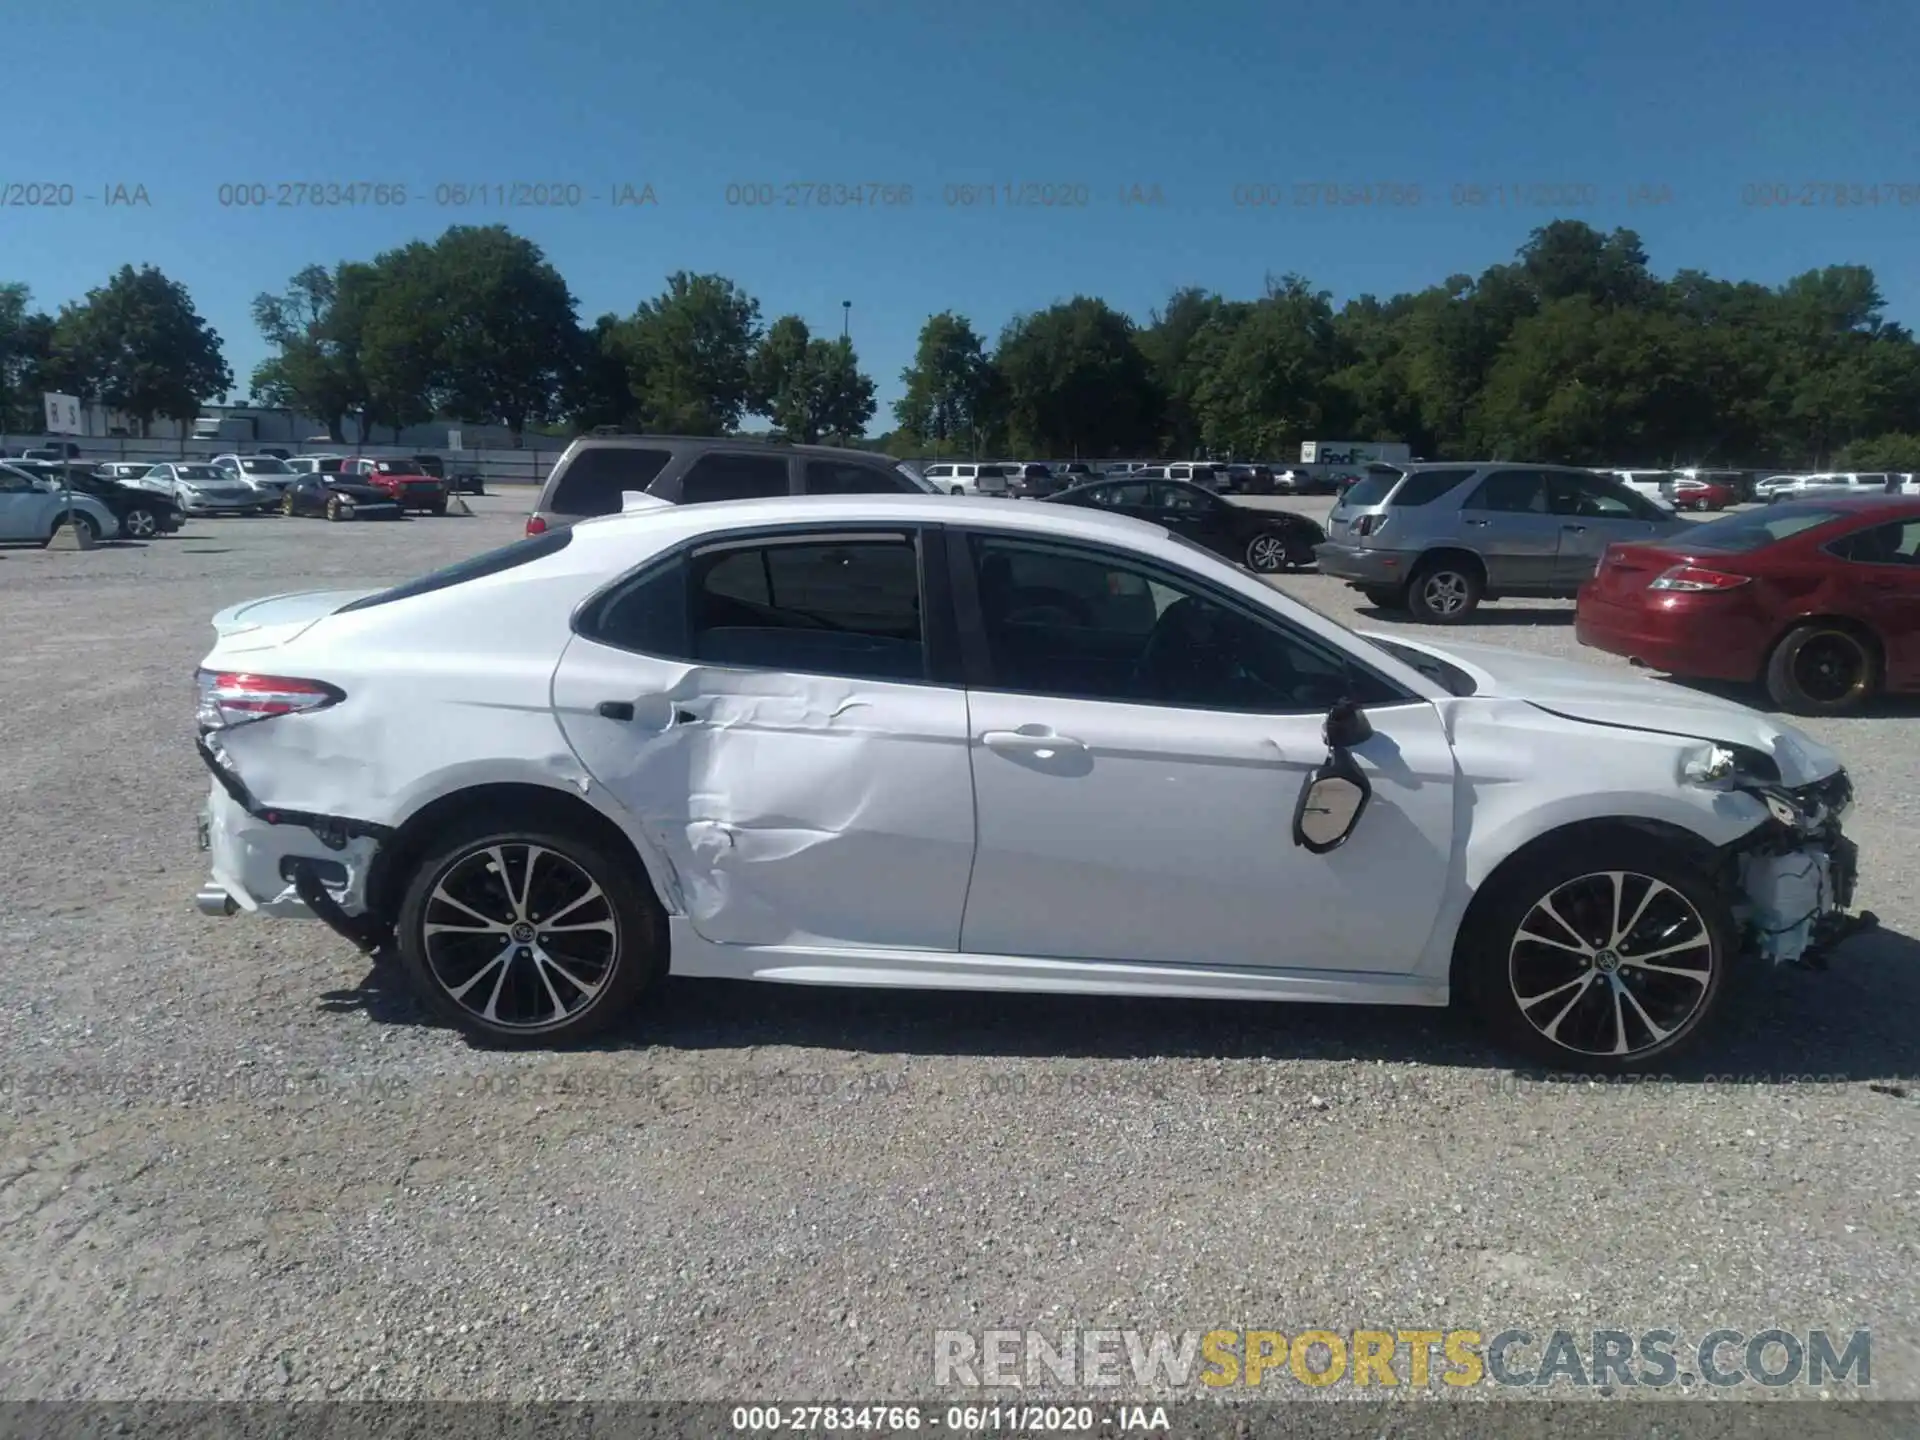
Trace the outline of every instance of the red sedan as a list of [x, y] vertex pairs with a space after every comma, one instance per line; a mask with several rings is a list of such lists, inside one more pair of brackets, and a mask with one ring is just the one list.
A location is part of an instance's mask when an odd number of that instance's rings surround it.
[[1719, 481], [1682, 477], [1674, 481], [1674, 504], [1679, 510], [1723, 511], [1738, 500], [1737, 494], [1731, 486]]
[[1700, 524], [1660, 542], [1610, 545], [1577, 598], [1576, 633], [1580, 642], [1676, 676], [1761, 684], [1780, 708], [1802, 715], [1834, 715], [1857, 708], [1876, 693], [1920, 690], [1920, 496], [1796, 500]]

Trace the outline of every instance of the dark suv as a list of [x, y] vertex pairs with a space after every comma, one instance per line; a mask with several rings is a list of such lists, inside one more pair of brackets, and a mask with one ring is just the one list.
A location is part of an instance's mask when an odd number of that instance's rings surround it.
[[761, 440], [712, 437], [595, 435], [575, 439], [555, 464], [526, 523], [527, 535], [539, 534], [597, 516], [620, 513], [624, 494], [638, 491], [670, 504], [702, 503], [790, 494], [939, 493], [932, 484], [885, 455], [859, 450]]

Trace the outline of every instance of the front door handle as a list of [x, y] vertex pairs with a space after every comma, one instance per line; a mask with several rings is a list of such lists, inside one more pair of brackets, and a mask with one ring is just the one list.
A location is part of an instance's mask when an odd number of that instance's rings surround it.
[[603, 718], [628, 723], [634, 719], [635, 709], [631, 702], [603, 701], [596, 708], [596, 713]]
[[1055, 734], [1045, 726], [1025, 726], [1016, 731], [986, 731], [980, 737], [982, 745], [999, 753], [1034, 756], [1045, 759], [1056, 755], [1086, 751], [1088, 746], [1076, 738]]
[[1467, 525], [1484, 528], [1490, 525], [1491, 521], [1487, 519], [1482, 519], [1468, 518], [1464, 521]]
[[1572, 524], [1562, 525], [1563, 531], [1578, 533], [1584, 533], [1587, 529], [1586, 525]]

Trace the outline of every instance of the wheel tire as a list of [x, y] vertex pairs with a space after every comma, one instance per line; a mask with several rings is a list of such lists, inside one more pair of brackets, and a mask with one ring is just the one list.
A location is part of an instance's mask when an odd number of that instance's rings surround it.
[[63, 525], [70, 525], [85, 535], [88, 541], [97, 543], [100, 538], [100, 527], [93, 517], [83, 512], [66, 512], [56, 519], [53, 529], [45, 543], [50, 546], [55, 532]]
[[340, 502], [338, 496], [330, 497], [326, 503], [325, 514], [328, 521], [333, 522], [340, 522], [343, 518]]
[[443, 516], [447, 514], [448, 507], [445, 501], [434, 504], [430, 509], [431, 513], [436, 516]]
[[122, 533], [128, 538], [139, 540], [151, 539], [159, 532], [160, 522], [156, 512], [141, 506], [136, 506], [127, 510], [121, 518]]
[[1363, 587], [1362, 592], [1363, 598], [1376, 609], [1388, 611], [1396, 611], [1404, 608], [1406, 604], [1406, 593], [1404, 589], [1397, 588]]
[[282, 494], [280, 509], [282, 516], [293, 517], [296, 513], [294, 496], [290, 491]]
[[[666, 919], [650, 887], [630, 857], [615, 857], [593, 836], [543, 815], [518, 828], [502, 826], [497, 816], [476, 815], [455, 823], [427, 849], [407, 883], [394, 930], [399, 961], [417, 996], [433, 1013], [480, 1041], [509, 1049], [572, 1042], [600, 1033], [629, 1015], [639, 997], [668, 971]], [[498, 1023], [498, 1001], [532, 999], [549, 1007], [561, 989], [529, 947], [504, 962], [475, 963], [477, 958], [430, 947], [426, 928], [431, 907], [438, 905], [442, 925], [462, 920], [460, 908], [435, 899], [436, 890], [450, 880], [471, 885], [479, 871], [493, 871], [495, 862], [482, 859], [490, 849], [501, 849], [511, 873], [530, 847], [558, 857], [599, 889], [602, 899], [573, 902], [564, 890], [552, 915], [604, 916], [616, 926], [608, 960], [592, 999], [546, 1023]], [[497, 979], [490, 997], [471, 1009], [451, 992], [462, 982], [472, 982], [477, 992], [497, 963], [513, 979], [516, 995], [505, 996]], [[538, 861], [527, 909], [537, 916], [540, 883], [553, 883], [556, 866]], [[565, 962], [584, 980], [597, 961], [569, 955]], [[503, 918], [516, 913], [504, 895], [493, 902]], [[529, 983], [544, 978], [552, 988], [542, 994]], [[488, 1008], [496, 1008], [496, 1021], [484, 1017]]]
[[1484, 592], [1484, 582], [1476, 565], [1459, 561], [1442, 560], [1426, 562], [1415, 571], [1406, 593], [1406, 604], [1416, 620], [1435, 624], [1459, 624], [1473, 614]]
[[1258, 574], [1278, 574], [1291, 563], [1287, 535], [1280, 530], [1262, 530], [1247, 543], [1245, 554], [1246, 566]]
[[[1783, 710], [1802, 716], [1827, 716], [1844, 714], [1865, 704], [1879, 689], [1880, 667], [1876, 647], [1856, 632], [1832, 624], [1810, 623], [1793, 628], [1774, 648], [1766, 665], [1765, 684], [1771, 700]], [[1808, 688], [1809, 679], [1821, 680], [1818, 690]]]
[[[1502, 1046], [1554, 1068], [1625, 1074], [1670, 1059], [1674, 1052], [1694, 1043], [1716, 1015], [1738, 958], [1737, 933], [1730, 907], [1714, 880], [1679, 845], [1642, 834], [1589, 832], [1552, 845], [1497, 874], [1475, 900], [1456, 943], [1454, 974], [1471, 1006]], [[1569, 948], [1524, 941], [1522, 933], [1578, 940], [1592, 952], [1590, 959]], [[1538, 907], [1548, 901], [1577, 931], [1569, 937]], [[1654, 973], [1631, 963], [1636, 953], [1656, 958], [1667, 969]], [[1637, 923], [1616, 935], [1615, 903]], [[1621, 1027], [1628, 1033], [1628, 1054], [1612, 1053]], [[1699, 946], [1674, 951], [1697, 935]], [[1665, 1033], [1656, 1041], [1649, 1018]], [[1614, 990], [1614, 1005], [1606, 1004], [1606, 987]]]

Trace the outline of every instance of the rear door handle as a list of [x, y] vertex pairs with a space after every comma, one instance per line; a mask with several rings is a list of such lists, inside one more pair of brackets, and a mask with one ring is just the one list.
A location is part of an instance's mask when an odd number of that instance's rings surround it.
[[603, 701], [597, 705], [597, 714], [603, 718], [628, 723], [634, 719], [635, 709], [631, 702]]
[[1561, 526], [1563, 530], [1568, 532], [1583, 533], [1588, 529], [1585, 525], [1571, 524]]
[[1479, 519], [1469, 518], [1464, 521], [1467, 525], [1484, 528], [1490, 525], [1491, 521], [1487, 519]]
[[986, 731], [980, 737], [982, 745], [997, 752], [1009, 754], [1032, 755], [1047, 759], [1050, 755], [1087, 751], [1087, 745], [1074, 737], [1058, 735], [1045, 727], [1029, 726], [1015, 731]]

